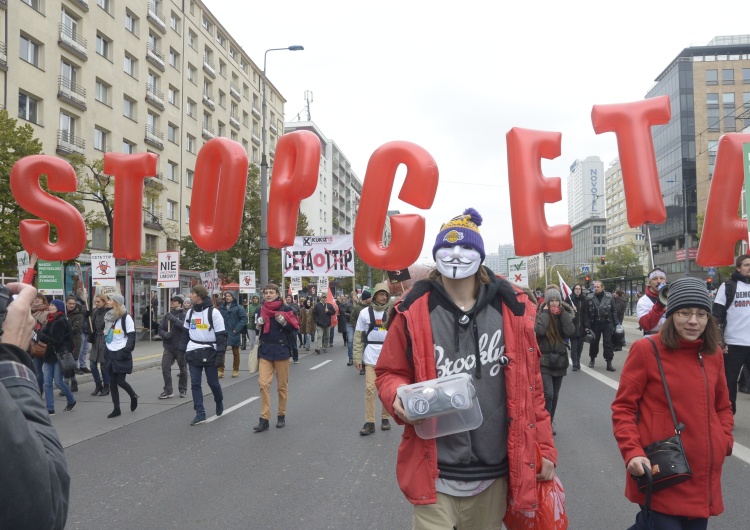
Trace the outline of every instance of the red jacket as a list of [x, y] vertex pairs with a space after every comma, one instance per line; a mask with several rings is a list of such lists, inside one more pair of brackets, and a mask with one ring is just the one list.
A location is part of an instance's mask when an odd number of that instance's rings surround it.
[[[650, 336], [657, 345], [678, 423], [683, 423], [682, 440], [693, 478], [683, 483], [654, 493], [652, 499], [652, 509], [670, 515], [704, 518], [722, 513], [724, 509], [721, 490], [721, 475], [724, 459], [731, 454], [733, 443], [733, 419], [724, 369], [724, 360], [720, 348], [713, 354], [701, 354], [703, 367], [698, 352], [703, 341], [691, 342], [680, 340], [679, 349], [670, 351], [661, 342], [661, 334]], [[633, 343], [622, 371], [617, 395], [611, 407], [614, 434], [626, 465], [634, 456], [645, 456], [642, 447], [675, 434], [674, 426], [652, 344], [645, 338]], [[625, 496], [634, 503], [645, 504], [645, 495], [638, 492], [635, 482], [626, 472]]]
[[[493, 280], [505, 282], [498, 295], [503, 297], [503, 331], [505, 338], [505, 354], [511, 361], [505, 369], [508, 417], [510, 422], [508, 438], [509, 477], [509, 498], [516, 510], [531, 511], [536, 510], [536, 445], [540, 447], [543, 456], [556, 464], [557, 452], [552, 438], [550, 417], [546, 411], [540, 372], [540, 355], [534, 332], [536, 308], [524, 293], [503, 280]], [[390, 319], [389, 330], [376, 367], [376, 384], [384, 406], [399, 424], [403, 424], [394, 413], [393, 404], [398, 386], [437, 378], [433, 339], [428, 305], [429, 289], [404, 310], [404, 300], [398, 303]], [[413, 505], [436, 504], [437, 454], [435, 439], [425, 440], [417, 436], [413, 426], [406, 424], [397, 458], [397, 477], [401, 490]], [[412, 363], [406, 357], [407, 342], [405, 327], [411, 339]], [[429, 282], [420, 282], [411, 290], [416, 293]]]

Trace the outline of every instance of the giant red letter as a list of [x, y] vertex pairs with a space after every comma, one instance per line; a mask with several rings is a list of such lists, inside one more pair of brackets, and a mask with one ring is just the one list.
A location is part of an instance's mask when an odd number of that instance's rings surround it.
[[696, 263], [702, 267], [725, 266], [734, 264], [734, 248], [738, 240], [748, 240], [748, 222], [739, 218], [737, 214], [743, 183], [743, 143], [750, 142], [750, 134], [729, 133], [721, 137], [719, 141], [715, 167], [710, 189]]
[[418, 258], [423, 245], [425, 233], [425, 219], [417, 214], [397, 214], [390, 219], [392, 239], [388, 247], [384, 247], [382, 239], [389, 202], [398, 166], [403, 163], [407, 168], [405, 182], [398, 196], [400, 200], [423, 209], [429, 209], [434, 201], [438, 183], [438, 168], [432, 156], [418, 145], [403, 141], [395, 141], [384, 144], [371, 155], [366, 171], [354, 235], [354, 245], [361, 259], [370, 266], [384, 270], [401, 270], [413, 264]]
[[141, 256], [141, 234], [143, 230], [143, 212], [144, 178], [151, 176], [156, 176], [158, 155], [151, 153], [123, 154], [119, 153], [105, 153], [103, 170], [106, 174], [115, 176], [114, 207], [115, 215], [113, 223], [113, 253], [115, 257], [130, 260], [139, 260]]
[[[81, 214], [69, 203], [42, 190], [39, 184], [39, 176], [46, 174], [49, 189], [58, 192], [72, 192], [77, 190], [77, 182], [74, 170], [70, 164], [59, 158], [47, 155], [31, 155], [18, 160], [14, 165], [10, 174], [10, 184], [12, 195], [20, 206], [30, 213], [44, 220], [22, 220], [19, 227], [21, 242], [24, 248], [30, 253], [36, 252], [41, 259], [49, 261], [62, 261], [76, 259], [86, 246], [86, 227]], [[57, 243], [50, 243], [50, 222], [57, 228]]]
[[230, 249], [237, 242], [241, 229], [246, 188], [247, 184], [248, 160], [247, 155], [241, 144], [227, 138], [218, 137], [208, 141], [199, 151], [195, 168], [194, 185], [191, 202], [190, 233], [196, 245], [206, 251], [213, 252]]
[[553, 159], [560, 155], [561, 133], [538, 131], [514, 127], [506, 135], [509, 175], [509, 186], [515, 251], [518, 256], [528, 256], [542, 252], [560, 252], [572, 248], [571, 225], [548, 226], [544, 210], [544, 203], [552, 203], [562, 200], [560, 177], [546, 178], [541, 173], [541, 158]]
[[592, 111], [592, 124], [596, 133], [612, 132], [616, 134], [626, 202], [628, 223], [630, 227], [637, 227], [647, 223], [661, 224], [666, 220], [666, 211], [661, 193], [650, 126], [669, 123], [671, 112], [669, 96], [660, 96], [641, 101], [623, 104], [603, 105], [594, 105]]
[[299, 130], [280, 136], [277, 145], [268, 203], [268, 246], [278, 248], [293, 244], [296, 232], [300, 202], [314, 193], [317, 185], [321, 148], [320, 140], [312, 131]]

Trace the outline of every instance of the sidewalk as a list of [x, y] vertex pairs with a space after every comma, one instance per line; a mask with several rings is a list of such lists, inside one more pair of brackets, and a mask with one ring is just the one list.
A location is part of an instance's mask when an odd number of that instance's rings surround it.
[[[146, 340], [136, 341], [135, 349], [133, 353], [133, 373], [155, 367], [161, 366], [161, 360], [163, 352], [162, 340], [156, 340], [150, 341]], [[89, 374], [76, 375], [77, 382], [81, 384], [93, 381], [93, 376]]]

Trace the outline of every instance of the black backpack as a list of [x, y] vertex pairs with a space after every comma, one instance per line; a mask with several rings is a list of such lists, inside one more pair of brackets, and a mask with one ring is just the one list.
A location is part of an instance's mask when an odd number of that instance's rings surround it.
[[736, 294], [737, 284], [736, 280], [731, 280], [724, 282], [725, 288], [726, 303], [724, 305], [724, 310], [719, 323], [721, 329], [723, 330], [726, 325], [727, 312], [732, 303], [734, 299]]
[[[214, 308], [212, 307], [211, 306], [208, 314], [209, 330], [209, 331], [213, 330], [213, 320], [212, 316]], [[193, 313], [193, 309], [191, 306], [191, 308], [187, 315], [187, 321], [190, 322]]]
[[[372, 305], [369, 305], [367, 309], [369, 313], [369, 320], [368, 329], [364, 337], [364, 348], [369, 344], [378, 344], [382, 345], [384, 341], [369, 341], [369, 334], [377, 327], [374, 312]], [[387, 317], [387, 312], [384, 311], [382, 321], [384, 324]]]

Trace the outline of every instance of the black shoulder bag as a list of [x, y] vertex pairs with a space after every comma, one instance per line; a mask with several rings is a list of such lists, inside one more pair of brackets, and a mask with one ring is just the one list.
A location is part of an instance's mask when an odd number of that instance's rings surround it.
[[[681, 438], [681, 432], [684, 428], [684, 424], [678, 424], [666, 380], [663, 368], [656, 345], [652, 339], [647, 339], [652, 343], [675, 429], [675, 435], [663, 440], [654, 442], [643, 449], [651, 463], [652, 489], [655, 492], [684, 482], [694, 477], [687, 460]], [[638, 477], [633, 477], [638, 485], [639, 491], [645, 492], [649, 486], [649, 481], [646, 475]]]

